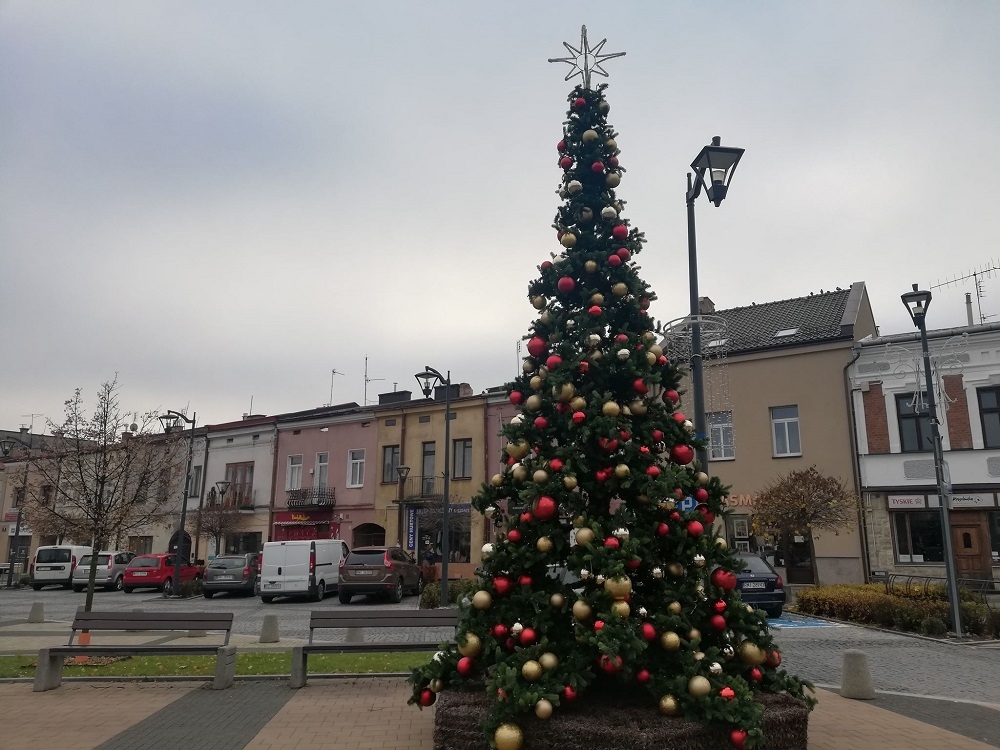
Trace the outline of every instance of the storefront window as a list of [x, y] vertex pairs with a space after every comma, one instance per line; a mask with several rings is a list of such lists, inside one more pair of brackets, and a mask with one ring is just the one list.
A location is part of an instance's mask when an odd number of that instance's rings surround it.
[[[422, 560], [429, 552], [434, 563], [441, 563], [443, 548], [442, 523], [442, 508], [421, 507], [416, 509], [416, 538], [419, 543], [420, 556]], [[469, 562], [471, 547], [470, 504], [450, 506], [449, 513], [449, 562]]]
[[1000, 511], [991, 511], [987, 514], [991, 543], [991, 549], [992, 565], [996, 566], [1000, 566]]
[[901, 512], [892, 514], [895, 540], [897, 561], [901, 563], [939, 563], [944, 561], [940, 513], [936, 511], [920, 512]]

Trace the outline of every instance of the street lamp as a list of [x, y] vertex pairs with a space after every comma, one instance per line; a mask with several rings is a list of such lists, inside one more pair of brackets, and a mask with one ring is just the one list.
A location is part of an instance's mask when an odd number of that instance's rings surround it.
[[442, 525], [442, 556], [441, 589], [441, 605], [447, 607], [450, 602], [448, 595], [448, 565], [450, 552], [449, 509], [450, 477], [450, 400], [451, 392], [450, 369], [445, 376], [429, 366], [425, 366], [425, 371], [415, 375], [425, 398], [431, 398], [434, 388], [439, 382], [445, 386], [445, 448]]
[[925, 317], [931, 300], [931, 292], [918, 290], [918, 284], [912, 284], [912, 291], [900, 296], [913, 322], [919, 330], [921, 343], [928, 405], [930, 414], [935, 472], [938, 489], [949, 604], [952, 615], [952, 623], [955, 634], [960, 637], [962, 633], [960, 602], [955, 566], [951, 532], [949, 506], [949, 495], [944, 474], [943, 448], [932, 376]]
[[[714, 136], [711, 144], [703, 148], [691, 165], [695, 176], [693, 181], [691, 172], [687, 173], [687, 190], [686, 195], [689, 256], [690, 309], [691, 319], [691, 371], [696, 436], [702, 439], [706, 438], [706, 419], [704, 399], [703, 370], [695, 224], [694, 202], [704, 188], [708, 198], [717, 208], [726, 196], [735, 169], [744, 152], [742, 148], [722, 147], [720, 136]], [[703, 471], [708, 464], [708, 454], [706, 448], [698, 448], [697, 455]]]
[[[22, 521], [22, 514], [24, 498], [22, 495], [22, 502], [18, 505], [14, 537], [10, 544], [8, 559], [9, 564], [6, 588], [13, 588], [14, 557], [15, 553], [14, 543], [19, 543], [19, 538]], [[0, 441], [0, 452], [4, 458], [7, 458], [15, 445], [19, 445], [26, 449], [30, 449], [30, 446], [14, 438], [8, 438]], [[26, 495], [27, 473], [27, 467], [26, 465], [22, 486], [22, 493]]]
[[403, 465], [396, 467], [396, 472], [398, 476], [397, 504], [397, 527], [398, 545], [401, 549], [405, 549], [403, 542], [403, 521], [404, 517], [403, 510], [403, 490], [405, 481], [410, 471], [410, 467]]
[[187, 497], [191, 480], [193, 449], [196, 420], [196, 411], [191, 418], [177, 411], [169, 410], [158, 418], [163, 425], [165, 434], [169, 434], [180, 420], [191, 425], [186, 474], [186, 480], [182, 488], [182, 500], [175, 556], [175, 568], [173, 590], [170, 598], [181, 598], [182, 553], [184, 548], [184, 542], [187, 502]]

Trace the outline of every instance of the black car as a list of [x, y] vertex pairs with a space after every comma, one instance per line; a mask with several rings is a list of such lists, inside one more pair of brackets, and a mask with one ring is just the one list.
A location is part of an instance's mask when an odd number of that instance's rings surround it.
[[259, 572], [259, 553], [247, 553], [238, 555], [222, 555], [211, 560], [205, 568], [202, 583], [203, 594], [205, 598], [212, 598], [215, 593], [224, 592], [242, 593], [248, 595], [255, 595]]
[[781, 576], [760, 556], [752, 553], [737, 553], [737, 559], [743, 563], [745, 570], [736, 574], [740, 594], [743, 601], [765, 611], [769, 617], [776, 618], [781, 616], [786, 597]]

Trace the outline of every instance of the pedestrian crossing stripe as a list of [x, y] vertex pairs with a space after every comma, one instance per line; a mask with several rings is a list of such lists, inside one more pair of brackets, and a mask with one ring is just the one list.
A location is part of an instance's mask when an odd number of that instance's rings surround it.
[[810, 628], [833, 627], [848, 627], [844, 624], [830, 621], [783, 613], [781, 619], [773, 619], [769, 621], [769, 625], [776, 629]]

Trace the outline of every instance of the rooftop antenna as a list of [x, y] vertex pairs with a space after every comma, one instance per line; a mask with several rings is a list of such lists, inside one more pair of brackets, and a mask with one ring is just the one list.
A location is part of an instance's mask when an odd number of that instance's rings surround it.
[[329, 402], [325, 406], [333, 406], [334, 380], [336, 375], [347, 375], [344, 373], [335, 369], [331, 369], [331, 380]]
[[516, 354], [517, 364], [515, 372], [520, 375], [522, 371], [522, 365], [521, 361], [522, 357], [522, 340], [518, 339], [516, 346]]
[[368, 373], [368, 358], [366, 355], [365, 360], [364, 391], [363, 406], [367, 406], [369, 402], [367, 397], [368, 383], [376, 381], [382, 381], [386, 379], [382, 378], [369, 378]]
[[931, 290], [942, 287], [948, 287], [973, 278], [976, 292], [978, 310], [980, 323], [986, 323], [988, 318], [996, 317], [996, 314], [983, 315], [981, 301], [985, 294], [982, 281], [985, 278], [990, 278], [994, 272], [1000, 271], [1000, 263], [992, 260], [978, 268], [977, 268], [966, 274], [960, 276], [956, 276], [950, 279], [931, 286]]
[[36, 417], [45, 416], [42, 414], [37, 414], [34, 413], [26, 415], [21, 415], [23, 419], [26, 417], [31, 420], [29, 428], [29, 434], [33, 434], [33, 428], [34, 418]]

